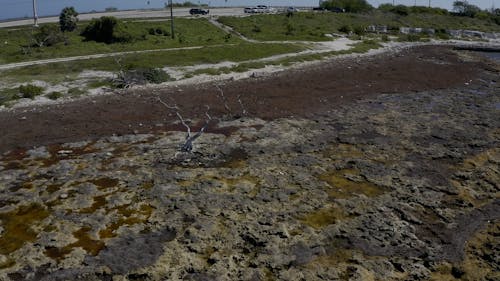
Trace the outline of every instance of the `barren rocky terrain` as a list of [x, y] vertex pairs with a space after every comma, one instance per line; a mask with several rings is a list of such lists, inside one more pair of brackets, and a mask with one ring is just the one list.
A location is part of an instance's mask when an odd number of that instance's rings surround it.
[[[426, 46], [368, 57], [333, 60], [309, 67], [218, 85], [226, 98], [221, 97], [216, 85], [208, 84], [157, 89], [140, 89], [99, 97], [92, 97], [71, 103], [0, 112], [0, 280], [498, 280], [500, 276], [500, 89], [498, 64], [471, 53], [454, 51], [450, 47]], [[206, 104], [210, 107], [211, 125], [195, 142], [193, 153], [179, 152], [186, 135], [173, 112], [158, 102], [158, 98], [175, 105], [196, 131], [203, 123]]]

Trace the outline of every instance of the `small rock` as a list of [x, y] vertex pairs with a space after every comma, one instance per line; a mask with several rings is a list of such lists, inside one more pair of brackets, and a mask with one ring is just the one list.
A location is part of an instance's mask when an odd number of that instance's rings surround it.
[[68, 194], [64, 193], [59, 196], [61, 199], [65, 199], [68, 198]]

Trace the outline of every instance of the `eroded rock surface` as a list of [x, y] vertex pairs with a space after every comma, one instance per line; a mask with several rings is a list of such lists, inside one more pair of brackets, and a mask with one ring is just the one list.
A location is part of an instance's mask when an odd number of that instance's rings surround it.
[[497, 73], [488, 71], [476, 84], [457, 88], [383, 95], [340, 106], [313, 118], [284, 118], [271, 121], [249, 118], [221, 122], [217, 125], [222, 133], [207, 133], [197, 140], [193, 154], [181, 153], [178, 148], [186, 135], [180, 132], [109, 137], [96, 140], [38, 147], [28, 150], [14, 150], [0, 157], [0, 280], [123, 280], [297, 280], [491, 280], [499, 280], [500, 190], [500, 86]]

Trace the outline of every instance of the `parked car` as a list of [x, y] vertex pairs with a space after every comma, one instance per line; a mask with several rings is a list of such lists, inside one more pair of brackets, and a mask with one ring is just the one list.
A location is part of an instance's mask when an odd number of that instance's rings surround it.
[[315, 7], [314, 6], [313, 11], [327, 11], [327, 9], [325, 8], [319, 7]]
[[207, 15], [209, 12], [209, 10], [205, 10], [200, 8], [193, 8], [189, 10], [189, 13], [192, 15]]
[[244, 9], [244, 13], [256, 13], [255, 7], [245, 7]]
[[289, 7], [285, 10], [290, 13], [297, 12], [299, 11], [297, 8], [293, 7]]

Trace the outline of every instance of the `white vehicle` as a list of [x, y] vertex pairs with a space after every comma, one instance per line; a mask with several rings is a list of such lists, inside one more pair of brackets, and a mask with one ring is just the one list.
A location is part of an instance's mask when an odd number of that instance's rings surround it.
[[251, 7], [245, 7], [244, 9], [244, 13], [253, 13], [257, 12], [254, 10], [257, 8]]
[[291, 13], [296, 12], [300, 11], [296, 8], [294, 7], [288, 7], [286, 11]]

